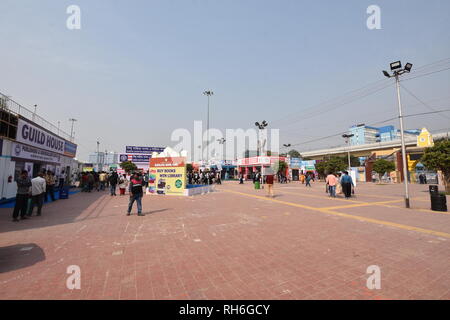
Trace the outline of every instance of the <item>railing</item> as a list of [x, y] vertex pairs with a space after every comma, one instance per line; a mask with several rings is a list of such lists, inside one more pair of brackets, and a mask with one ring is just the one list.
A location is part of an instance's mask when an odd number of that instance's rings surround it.
[[32, 121], [40, 126], [61, 137], [69, 141], [73, 142], [73, 138], [67, 133], [60, 129], [56, 126], [35, 113], [27, 108], [21, 105], [4, 94], [0, 93], [0, 108], [5, 109], [10, 112], [16, 115], [19, 115], [23, 117]]

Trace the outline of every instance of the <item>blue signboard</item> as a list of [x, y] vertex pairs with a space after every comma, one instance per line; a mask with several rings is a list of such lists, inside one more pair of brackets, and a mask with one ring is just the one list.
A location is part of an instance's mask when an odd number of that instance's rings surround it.
[[300, 169], [302, 164], [302, 162], [300, 158], [290, 158], [290, 163], [289, 165], [291, 169]]
[[67, 156], [72, 157], [72, 158], [76, 156], [77, 146], [77, 145], [67, 141], [65, 141], [64, 150], [64, 154]]
[[151, 155], [145, 154], [120, 154], [119, 157], [119, 161], [121, 162], [130, 161], [134, 163], [144, 163], [149, 164], [150, 158], [151, 160]]
[[135, 154], [153, 154], [151, 153], [156, 152], [160, 153], [163, 152], [165, 148], [163, 147], [146, 147], [130, 146], [126, 146], [126, 153]]

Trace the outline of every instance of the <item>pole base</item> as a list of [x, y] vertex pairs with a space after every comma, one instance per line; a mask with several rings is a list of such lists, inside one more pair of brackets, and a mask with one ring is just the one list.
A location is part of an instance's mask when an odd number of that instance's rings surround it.
[[405, 198], [405, 206], [406, 208], [410, 208], [410, 203], [409, 198]]

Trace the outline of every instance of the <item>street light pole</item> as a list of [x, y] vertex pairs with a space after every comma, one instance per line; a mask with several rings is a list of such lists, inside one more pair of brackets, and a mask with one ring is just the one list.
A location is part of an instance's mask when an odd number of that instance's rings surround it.
[[402, 108], [400, 90], [400, 83], [399, 76], [397, 73], [395, 76], [396, 82], [398, 102], [399, 115], [401, 135], [402, 162], [403, 164], [403, 173], [405, 192], [405, 206], [406, 208], [410, 208], [409, 188], [408, 179], [408, 171], [406, 155], [406, 149], [404, 137], [404, 128], [403, 121]]
[[225, 159], [225, 154], [223, 152], [223, 146], [226, 141], [226, 139], [225, 138], [222, 138], [217, 140], [219, 143], [220, 144], [222, 145], [222, 159], [220, 160], [224, 161]]
[[36, 116], [37, 108], [37, 104], [35, 104], [34, 107], [34, 112], [32, 117], [33, 121], [37, 121], [35, 120]]
[[406, 148], [404, 138], [404, 130], [402, 108], [400, 90], [400, 81], [399, 76], [405, 73], [409, 73], [412, 68], [412, 63], [407, 63], [403, 69], [402, 66], [401, 61], [397, 61], [390, 64], [391, 71], [393, 71], [393, 75], [390, 75], [387, 71], [383, 71], [384, 75], [389, 78], [395, 77], [397, 93], [399, 114], [401, 141], [402, 156], [403, 176], [405, 191], [405, 207], [410, 208], [409, 186], [408, 183], [408, 171], [406, 153]]
[[71, 129], [71, 134], [70, 136], [72, 141], [71, 142], [75, 141], [74, 140], [73, 134], [74, 122], [78, 121], [76, 120], [78, 119], [72, 118], [68, 120], [72, 122]]
[[100, 143], [97, 139], [97, 170], [99, 171], [100, 162], [99, 155], [99, 149]]
[[283, 147], [286, 148], [286, 156], [290, 156], [288, 154], [288, 151], [289, 153], [288, 148], [291, 147], [291, 144], [283, 144]]
[[260, 140], [260, 136], [263, 129], [264, 130], [268, 125], [268, 123], [264, 120], [261, 124], [258, 122], [255, 123], [255, 126], [258, 127], [259, 131], [258, 130], [257, 145], [257, 156], [260, 156], [260, 154], [262, 151], [263, 145]]
[[350, 149], [349, 144], [350, 140], [349, 139], [355, 135], [353, 134], [345, 134], [341, 137], [345, 138], [346, 146], [347, 144], [348, 161], [348, 170], [351, 171], [351, 164]]
[[209, 162], [209, 133], [210, 109], [210, 98], [214, 93], [213, 91], [209, 90], [205, 91], [202, 93], [207, 96], [207, 142], [206, 146], [207, 154], [206, 159], [207, 165]]

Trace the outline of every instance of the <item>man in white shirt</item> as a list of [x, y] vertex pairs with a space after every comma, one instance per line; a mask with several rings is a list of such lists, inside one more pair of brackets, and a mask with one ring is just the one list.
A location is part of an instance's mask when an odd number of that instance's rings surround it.
[[27, 216], [31, 216], [35, 205], [38, 207], [37, 216], [41, 216], [41, 210], [43, 205], [46, 189], [46, 181], [43, 177], [44, 175], [43, 173], [39, 173], [37, 177], [31, 180], [32, 186], [31, 188], [32, 192], [32, 202], [31, 206], [30, 211]]

